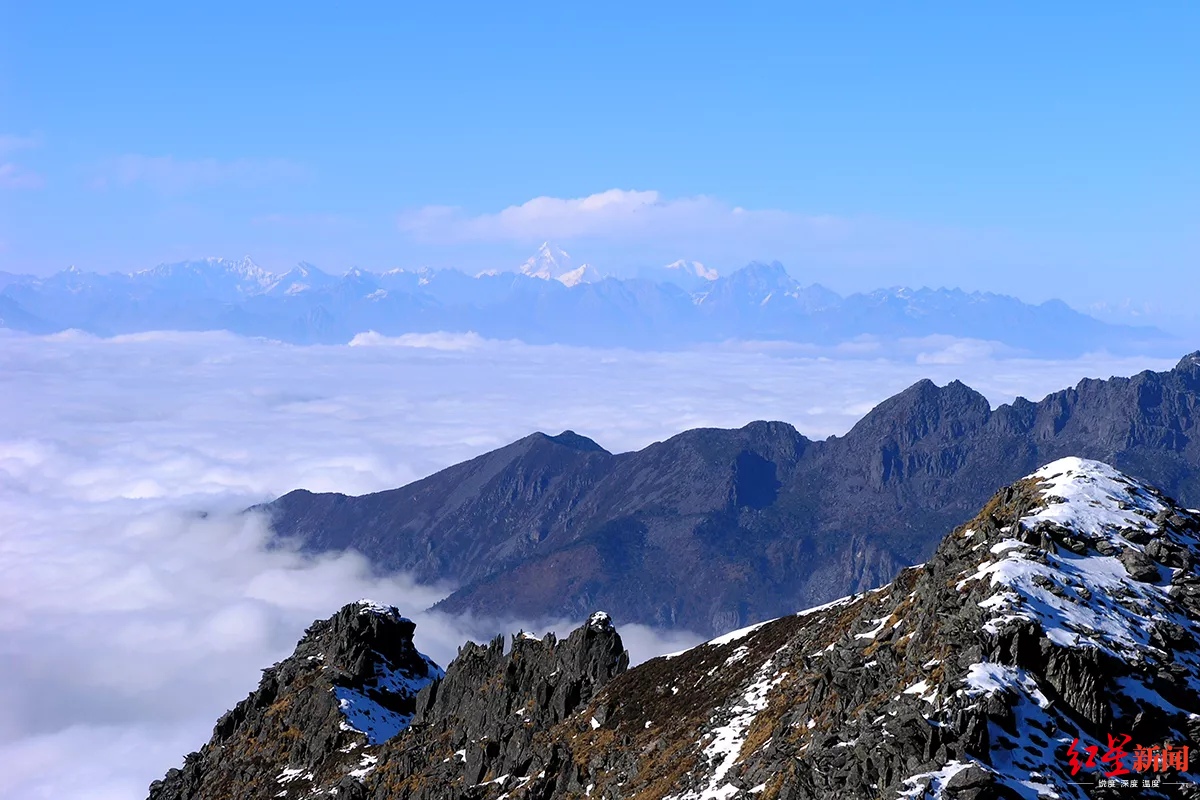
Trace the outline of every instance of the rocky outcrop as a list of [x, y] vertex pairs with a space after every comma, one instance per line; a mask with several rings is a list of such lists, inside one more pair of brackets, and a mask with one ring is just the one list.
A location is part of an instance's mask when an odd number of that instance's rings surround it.
[[364, 601], [346, 606], [330, 619], [313, 623], [290, 657], [264, 671], [258, 688], [218, 721], [210, 741], [150, 788], [150, 800], [227, 800], [231, 798], [296, 798], [310, 796], [314, 787], [339, 781], [372, 760], [371, 749], [402, 731], [411, 720], [420, 690], [443, 675], [442, 669], [415, 649], [412, 639], [415, 626], [395, 609]]
[[1191, 507], [1200, 506], [1200, 356], [1191, 355], [1168, 372], [1084, 382], [1035, 403], [1022, 399], [993, 410], [984, 396], [958, 382], [941, 387], [924, 380], [876, 407], [845, 436], [812, 442], [783, 422], [756, 422], [738, 430], [694, 429], [636, 452], [614, 455], [571, 431], [558, 436], [536, 434], [402, 488], [356, 498], [333, 494], [290, 493], [268, 506], [280, 535], [298, 537], [314, 550], [355, 548], [381, 568], [406, 570], [426, 582], [452, 581], [461, 587], [441, 604], [444, 611], [486, 613], [501, 607], [518, 619], [580, 618], [600, 606], [627, 622], [716, 633], [886, 583], [903, 567], [929, 558], [945, 531], [967, 520], [997, 490], [1056, 458], [1074, 455], [1102, 460], [1164, 489]]
[[[881, 798], [980, 800], [1119, 797], [1098, 784], [1100, 769], [1071, 770], [1069, 750], [1108, 752], [1108, 736], [1130, 735], [1130, 745], [1200, 747], [1200, 516], [1103, 463], [1071, 458], [1055, 462], [995, 494], [975, 517], [946, 536], [927, 563], [904, 570], [891, 584], [718, 637], [698, 647], [627, 669], [619, 637], [605, 614], [596, 616], [565, 640], [517, 635], [506, 653], [503, 640], [464, 647], [446, 673], [416, 694], [412, 726], [381, 744], [367, 746], [359, 769], [343, 761], [304, 786], [309, 795], [369, 800], [553, 800], [576, 797], [653, 800], [863, 800]], [[210, 785], [228, 775], [281, 775], [285, 762], [222, 747], [215, 741], [152, 790], [152, 797], [217, 797]], [[1138, 789], [1139, 797], [1200, 797], [1188, 772], [1163, 774], [1171, 786]], [[255, 725], [266, 752], [284, 757], [265, 726]], [[265, 779], [236, 797], [269, 797]], [[188, 792], [164, 793], [164, 785], [178, 785], [184, 773]]]
[[468, 643], [448, 668], [445, 679], [432, 684], [418, 696], [418, 713], [409, 732], [383, 754], [363, 797], [422, 800], [497, 795], [522, 783], [528, 789], [534, 781], [548, 782], [560, 791], [577, 794], [584, 790], [577, 771], [570, 768], [566, 750], [546, 736], [595, 700], [602, 688], [628, 668], [628, 656], [607, 614], [595, 612], [586, 624], [560, 642], [551, 634], [539, 639], [527, 634], [516, 634], [507, 653], [501, 636], [485, 647]]

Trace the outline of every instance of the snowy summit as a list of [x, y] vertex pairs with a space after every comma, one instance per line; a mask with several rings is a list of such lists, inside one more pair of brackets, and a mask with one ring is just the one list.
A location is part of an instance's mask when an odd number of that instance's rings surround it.
[[569, 254], [545, 241], [538, 249], [535, 255], [531, 257], [519, 267], [519, 271], [526, 276], [547, 280], [557, 280], [568, 286], [594, 282], [602, 278], [598, 271], [588, 263], [575, 267]]

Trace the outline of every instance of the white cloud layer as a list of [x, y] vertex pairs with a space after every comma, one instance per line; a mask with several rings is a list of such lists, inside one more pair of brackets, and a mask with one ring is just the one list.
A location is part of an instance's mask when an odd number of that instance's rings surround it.
[[[144, 797], [147, 785], [207, 738], [217, 717], [254, 686], [259, 669], [287, 654], [308, 623], [363, 595], [396, 604], [417, 621], [417, 645], [445, 663], [463, 639], [518, 629], [520, 621], [452, 618], [421, 612], [448, 589], [415, 585], [403, 576], [376, 576], [355, 553], [311, 558], [286, 549], [267, 549], [264, 520], [231, 512], [296, 487], [358, 493], [393, 487], [540, 429], [553, 433], [570, 427], [617, 451], [637, 448], [695, 425], [738, 426], [754, 419], [785, 419], [814, 437], [843, 432], [872, 405], [921, 377], [965, 380], [998, 403], [1019, 393], [1036, 397], [1079, 379], [1170, 366], [1162, 361], [1093, 357], [1067, 363], [1000, 360], [975, 345], [950, 341], [914, 343], [906, 361], [830, 360], [795, 348], [735, 347], [665, 354], [529, 346], [442, 335], [391, 340], [361, 336], [356, 347], [295, 347], [216, 334], [149, 334], [106, 340], [73, 333], [43, 338], [0, 335], [0, 584], [0, 797], [101, 799]], [[694, 639], [625, 625], [622, 632], [637, 659], [687, 646]]]
[[847, 226], [845, 221], [829, 216], [808, 216], [773, 210], [754, 211], [732, 206], [705, 195], [672, 199], [665, 198], [656, 191], [612, 189], [579, 198], [561, 198], [542, 196], [497, 212], [471, 215], [456, 207], [429, 206], [400, 214], [398, 224], [402, 230], [434, 238], [494, 241], [499, 240], [527, 241], [544, 238], [568, 240], [583, 237], [638, 238], [660, 237], [672, 233], [726, 233], [736, 230], [748, 231], [785, 225], [834, 234]]
[[418, 240], [429, 242], [509, 242], [530, 243], [546, 239], [566, 242], [581, 239], [617, 242], [652, 243], [695, 255], [732, 249], [741, 252], [764, 252], [787, 256], [837, 254], [839, 261], [886, 262], [932, 246], [951, 252], [965, 241], [962, 232], [866, 217], [851, 218], [768, 209], [755, 210], [734, 206], [708, 195], [668, 198], [655, 191], [612, 189], [579, 198], [538, 197], [496, 212], [473, 214], [454, 206], [428, 206], [404, 212], [397, 217], [398, 228]]

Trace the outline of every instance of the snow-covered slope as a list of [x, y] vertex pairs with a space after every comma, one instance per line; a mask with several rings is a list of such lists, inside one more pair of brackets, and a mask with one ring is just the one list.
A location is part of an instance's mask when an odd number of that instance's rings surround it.
[[[649, 760], [627, 757], [662, 739], [672, 756], [651, 769], [677, 775], [665, 797], [688, 800], [746, 797], [1000, 799], [1107, 797], [1099, 783], [1120, 759], [1100, 763], [1111, 741], [1126, 742], [1123, 779], [1159, 779], [1158, 786], [1138, 787], [1139, 797], [1189, 796], [1200, 791], [1187, 771], [1136, 772], [1135, 745], [1176, 749], [1200, 744], [1200, 519], [1156, 491], [1099, 462], [1070, 458], [1056, 461], [996, 495], [979, 516], [947, 537], [929, 563], [906, 570], [890, 585], [816, 609], [747, 628], [679, 654], [647, 663], [614, 682], [600, 700], [607, 722], [593, 733], [580, 725], [577, 737], [595, 743], [631, 736], [627, 749], [605, 748], [615, 781], [602, 783], [610, 796], [620, 776], [643, 788]], [[1072, 746], [1084, 767], [1072, 773]], [[1093, 768], [1085, 766], [1090, 748], [1097, 748]]]
[[[1016, 523], [988, 536], [970, 527], [957, 534], [985, 558], [964, 578], [955, 587], [979, 580], [991, 594], [977, 604], [984, 611], [983, 632], [999, 642], [1018, 630], [1039, 640], [1038, 655], [1051, 665], [1058, 660], [1075, 661], [1064, 673], [1041, 680], [1034, 670], [984, 659], [969, 665], [961, 687], [940, 686], [931, 705], [942, 708], [951, 691], [980, 707], [1002, 698], [1010, 704], [1012, 729], [990, 722], [990, 767], [1017, 791], [1039, 797], [1087, 797], [1067, 758], [1045, 759], [1074, 747], [1085, 761], [1089, 747], [1108, 754], [1110, 732], [1118, 742], [1131, 735], [1125, 767], [1132, 768], [1134, 745], [1185, 746], [1200, 728], [1200, 660], [1195, 651], [1200, 635], [1191, 594], [1200, 578], [1194, 570], [1200, 546], [1196, 517], [1176, 508], [1158, 492], [1101, 463], [1071, 457], [1051, 463], [1029, 477], [1038, 501]], [[1190, 782], [1185, 773], [1172, 773], [1169, 779]], [[1071, 711], [1084, 716], [1078, 726]], [[1081, 704], [1072, 709], [1072, 693]]]
[[595, 268], [588, 264], [584, 264], [579, 267], [556, 276], [555, 279], [569, 287], [578, 285], [584, 283], [595, 283], [603, 278]]
[[273, 295], [294, 295], [304, 292], [325, 289], [336, 283], [337, 279], [306, 262], [302, 262], [284, 274], [272, 276], [264, 292]]
[[[444, 677], [445, 672], [427, 656], [416, 652], [417, 662], [410, 660], [400, 664], [381, 656], [372, 665], [373, 673], [357, 684], [335, 685], [332, 690], [337, 700], [339, 710], [345, 719], [341, 724], [343, 730], [353, 731], [363, 734], [370, 745], [377, 745], [394, 737], [408, 726], [412, 718], [412, 711], [406, 704], [412, 700], [422, 688]], [[396, 625], [413, 624], [408, 620], [400, 616], [397, 608], [362, 599], [357, 605], [359, 615], [377, 615]]]

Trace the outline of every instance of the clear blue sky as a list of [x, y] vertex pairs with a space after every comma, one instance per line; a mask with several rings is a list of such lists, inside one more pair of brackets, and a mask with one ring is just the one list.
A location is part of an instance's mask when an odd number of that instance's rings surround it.
[[[1077, 304], [1135, 299], [1179, 312], [1200, 289], [1200, 4], [1059, 3], [445, 4], [20, 3], [0, 1], [0, 270], [42, 273], [66, 267], [124, 271], [184, 257], [251, 254], [266, 267], [283, 268], [303, 258], [332, 271], [429, 265], [508, 266], [546, 238], [612, 272], [687, 256], [727, 271], [753, 258], [782, 259], [795, 274], [846, 290], [893, 284], [943, 284], [1012, 292], [1035, 300], [1057, 295]], [[542, 202], [500, 213], [539, 197], [575, 200], [614, 189], [657, 195], [614, 194], [604, 203]]]

